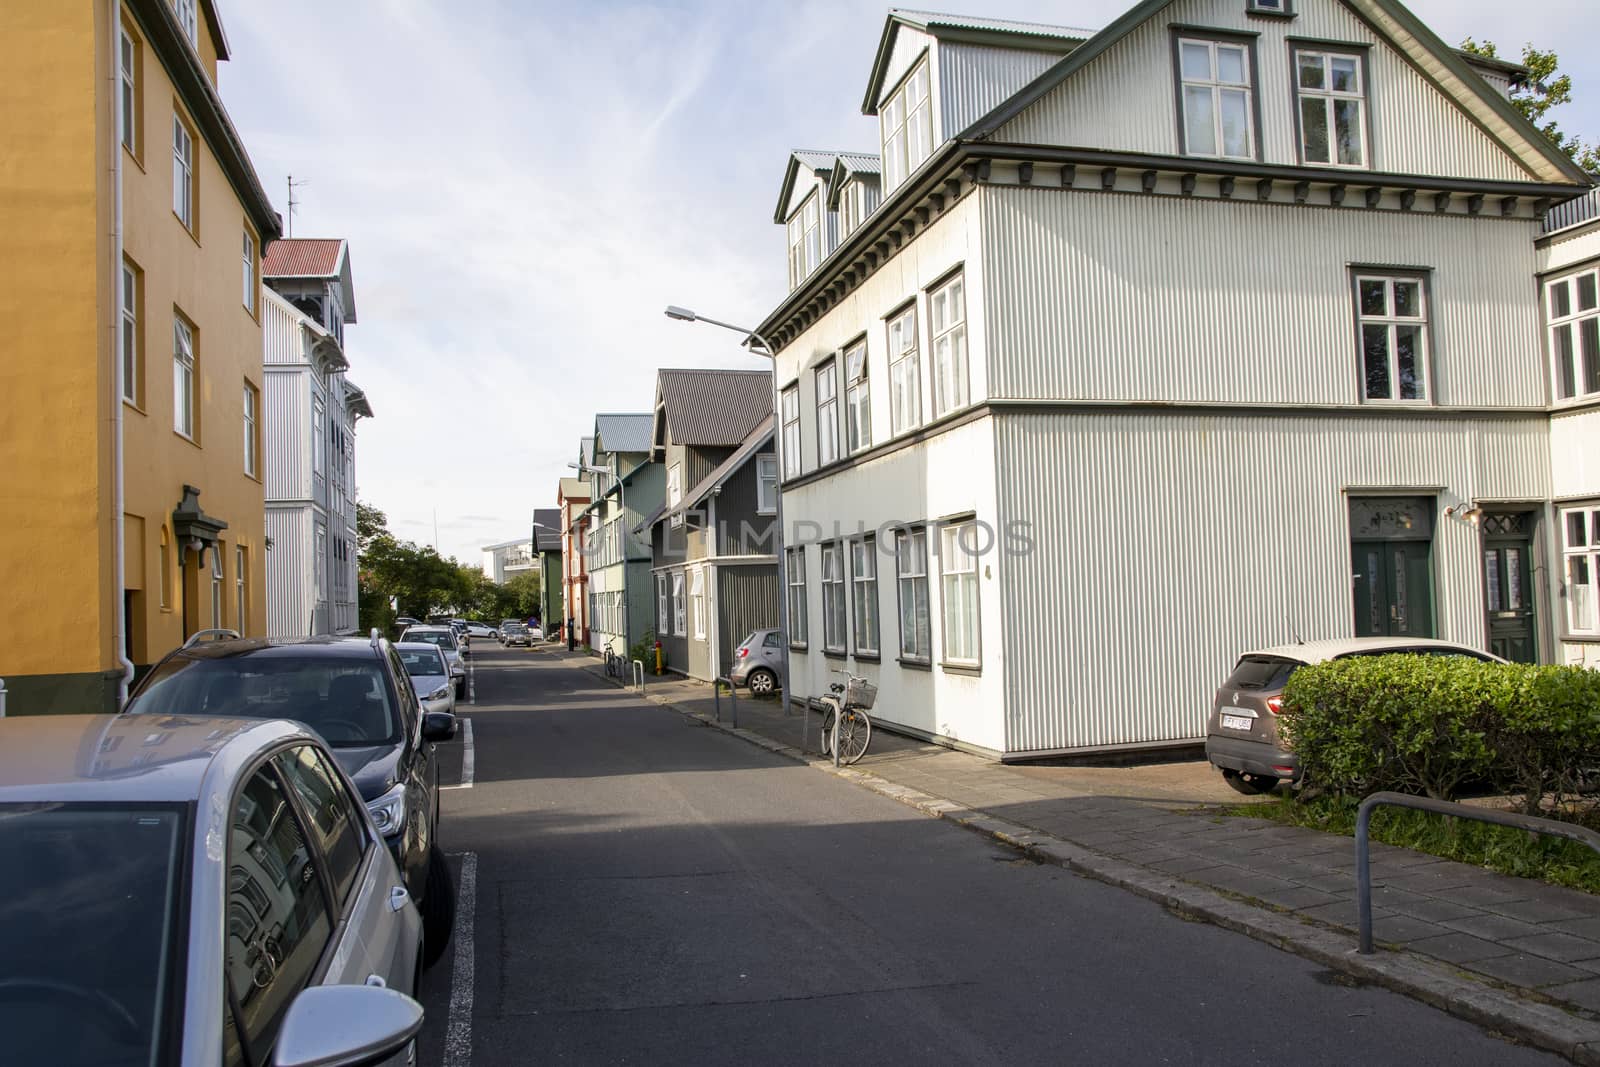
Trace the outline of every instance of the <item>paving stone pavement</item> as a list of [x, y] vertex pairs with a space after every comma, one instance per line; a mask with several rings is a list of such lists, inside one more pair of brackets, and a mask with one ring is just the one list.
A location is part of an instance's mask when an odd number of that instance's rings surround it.
[[[1203, 760], [1116, 767], [1008, 765], [875, 729], [869, 752], [853, 769], [1047, 834], [1098, 853], [1352, 935], [1352, 947], [1357, 920], [1353, 841], [1317, 831], [1220, 813], [1220, 805], [1244, 803]], [[1600, 1021], [1600, 896], [1513, 877], [1381, 843], [1372, 843], [1374, 937], [1380, 946], [1426, 956], [1537, 999], [1557, 1003], [1582, 1019]], [[794, 749], [817, 754], [820, 715], [800, 709], [786, 717], [778, 700], [755, 700], [742, 693], [737, 702], [737, 727]], [[709, 718], [715, 711], [710, 685], [676, 676], [646, 679], [646, 698]], [[604, 676], [591, 657], [552, 650]], [[722, 722], [730, 722], [735, 710], [724, 692]]]

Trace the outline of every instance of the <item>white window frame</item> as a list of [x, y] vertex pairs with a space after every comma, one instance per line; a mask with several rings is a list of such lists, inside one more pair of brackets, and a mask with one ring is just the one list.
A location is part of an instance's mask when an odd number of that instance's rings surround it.
[[981, 619], [978, 550], [983, 547], [977, 525], [973, 519], [942, 526], [940, 549], [943, 662], [960, 667], [975, 668], [981, 665]]
[[877, 658], [881, 651], [881, 627], [878, 579], [877, 544], [875, 536], [867, 535], [850, 542], [850, 597], [853, 620], [854, 651], [856, 655]]
[[325, 422], [325, 402], [321, 395], [313, 393], [312, 471], [315, 476], [325, 476], [325, 446], [324, 442]]
[[760, 453], [757, 457], [757, 515], [772, 515], [776, 513], [779, 493], [777, 463], [776, 455]]
[[964, 272], [957, 272], [931, 290], [928, 297], [932, 358], [933, 417], [937, 418], [970, 404], [970, 373], [965, 301]]
[[820, 190], [814, 187], [790, 218], [788, 223], [790, 288], [796, 287], [817, 268], [822, 258], [822, 248]]
[[[1370, 147], [1368, 143], [1365, 58], [1356, 52], [1297, 47], [1293, 50], [1292, 71], [1296, 95], [1295, 106], [1300, 160], [1303, 164], [1348, 169], [1367, 169], [1370, 165]], [[1341, 103], [1354, 103], [1356, 107], [1356, 128], [1359, 135], [1359, 158], [1350, 162], [1337, 159], [1337, 106]], [[1327, 134], [1327, 159], [1312, 158], [1307, 138], [1306, 111], [1313, 102], [1321, 108]], [[1334, 61], [1349, 62], [1353, 67], [1356, 89], [1335, 90], [1331, 83]], [[1304, 72], [1302, 60], [1313, 58], [1318, 61], [1322, 83], [1321, 87], [1306, 87], [1302, 81]]]
[[864, 221], [865, 191], [861, 181], [850, 179], [845, 184], [840, 194], [839, 218], [841, 238], [852, 232]]
[[670, 634], [670, 629], [668, 586], [668, 574], [659, 572], [656, 576], [657, 621], [657, 629], [659, 634]]
[[[682, 499], [682, 475], [681, 464], [674, 464], [669, 467], [667, 483], [667, 501], [669, 509], [677, 509]], [[685, 516], [680, 510], [670, 517], [670, 527], [676, 528], [684, 525]]]
[[849, 612], [846, 590], [843, 547], [841, 541], [823, 543], [820, 547], [820, 562], [823, 615], [823, 651], [843, 656], [848, 648]]
[[884, 187], [885, 195], [900, 184], [932, 154], [934, 133], [930, 67], [925, 55], [907, 74], [879, 109]]
[[119, 27], [119, 97], [120, 117], [122, 125], [121, 144], [137, 158], [138, 152], [139, 114], [138, 69], [139, 58], [138, 45], [126, 27]]
[[259, 391], [248, 381], [244, 381], [242, 392], [244, 436], [244, 469], [246, 474], [252, 477], [258, 477], [258, 438], [257, 434], [259, 414]]
[[803, 546], [786, 549], [788, 630], [790, 648], [805, 649], [808, 644], [808, 616], [805, 550]]
[[197, 0], [175, 0], [175, 9], [179, 23], [191, 45], [198, 49], [198, 37], [199, 21], [197, 7]]
[[121, 308], [120, 357], [123, 377], [122, 388], [122, 399], [136, 406], [139, 402], [140, 367], [139, 304], [139, 271], [125, 259], [121, 268]]
[[327, 531], [325, 526], [319, 525], [315, 529], [314, 562], [314, 576], [315, 598], [318, 602], [326, 601], [328, 585], [326, 569], [327, 545]]
[[[1245, 42], [1233, 39], [1180, 36], [1177, 43], [1181, 128], [1184, 154], [1193, 157], [1247, 160], [1256, 159], [1256, 137], [1254, 115], [1254, 77], [1253, 50]], [[1224, 98], [1243, 101], [1244, 143], [1240, 151], [1228, 151], [1227, 128], [1222, 106]], [[1239, 58], [1240, 78], [1223, 77], [1224, 53]], [[1209, 131], [1194, 128], [1201, 118], [1195, 110], [1202, 98], [1208, 111]], [[1191, 63], [1202, 49], [1205, 53], [1207, 67], [1203, 73]], [[1209, 134], [1210, 146], [1200, 143], [1196, 133]]]
[[780, 402], [782, 417], [782, 462], [784, 478], [793, 478], [801, 473], [801, 450], [800, 411], [798, 383], [787, 386], [781, 393]]
[[223, 624], [223, 585], [225, 577], [225, 570], [223, 560], [223, 543], [217, 542], [210, 548], [211, 560], [211, 592], [212, 628], [221, 628]]
[[[1566, 620], [1567, 634], [1574, 636], [1600, 636], [1600, 501], [1560, 510], [1563, 560], [1562, 577], [1567, 605]], [[1578, 580], [1580, 573], [1585, 580], [1581, 584]]]
[[246, 229], [242, 234], [242, 302], [245, 309], [254, 316], [256, 309], [257, 288], [255, 251], [256, 247], [254, 236]]
[[896, 533], [896, 564], [897, 600], [900, 635], [900, 659], [905, 662], [928, 665], [932, 660], [932, 633], [926, 526], [904, 527]]
[[830, 358], [814, 371], [814, 392], [817, 399], [817, 440], [818, 466], [822, 467], [834, 462], [839, 458], [838, 384], [838, 361], [834, 358]]
[[193, 135], [181, 116], [175, 112], [173, 116], [173, 211], [182, 224], [192, 232], [194, 228], [194, 188], [193, 183], [194, 149]]
[[1600, 396], [1600, 269], [1591, 268], [1547, 282], [1545, 289], [1545, 308], [1551, 357], [1552, 391], [1557, 403], [1588, 400]]
[[871, 447], [871, 410], [868, 351], [866, 343], [863, 339], [846, 349], [844, 356], [846, 391], [846, 454], [853, 454]]
[[671, 572], [673, 621], [675, 634], [682, 636], [686, 634], [685, 606], [685, 573], [681, 570]]
[[[1431, 379], [1431, 351], [1429, 332], [1429, 291], [1426, 277], [1420, 274], [1367, 271], [1357, 271], [1354, 280], [1354, 294], [1357, 325], [1357, 361], [1361, 401], [1368, 404], [1427, 405], [1432, 402]], [[1383, 337], [1389, 396], [1372, 396], [1368, 370], [1368, 347], [1370, 338]], [[1413, 376], [1417, 396], [1401, 397], [1399, 338], [1402, 330], [1414, 331], [1416, 342]], [[1415, 316], [1400, 314], [1398, 292], [1401, 286], [1415, 290], [1415, 306], [1419, 313]], [[1382, 312], [1369, 310], [1366, 301], [1368, 286], [1383, 285], [1384, 306]]]
[[237, 630], [242, 635], [247, 632], [247, 610], [248, 606], [247, 591], [247, 562], [246, 549], [242, 546], [235, 546], [235, 569]]
[[920, 396], [921, 392], [920, 355], [918, 340], [917, 308], [914, 301], [886, 321], [888, 345], [890, 418], [890, 437], [897, 436], [916, 428], [921, 424]]
[[706, 613], [705, 578], [704, 568], [696, 567], [689, 570], [689, 583], [690, 613], [693, 637], [698, 640], [705, 640], [707, 630]]
[[180, 315], [174, 314], [174, 430], [190, 440], [196, 440], [196, 415], [197, 373], [193, 327]]

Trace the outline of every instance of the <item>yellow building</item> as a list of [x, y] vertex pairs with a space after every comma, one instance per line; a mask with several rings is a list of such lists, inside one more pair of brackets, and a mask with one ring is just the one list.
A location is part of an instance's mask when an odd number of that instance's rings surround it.
[[123, 682], [199, 630], [221, 625], [257, 635], [265, 632], [259, 249], [279, 232], [278, 220], [217, 93], [216, 72], [229, 49], [212, 0], [79, 0], [6, 6], [0, 81], [6, 150], [0, 156], [0, 318], [6, 325], [0, 361], [0, 574], [0, 668], [11, 714], [111, 709]]

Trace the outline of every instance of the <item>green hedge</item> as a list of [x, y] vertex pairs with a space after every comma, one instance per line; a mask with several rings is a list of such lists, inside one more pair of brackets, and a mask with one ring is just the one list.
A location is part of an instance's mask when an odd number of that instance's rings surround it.
[[1312, 791], [1359, 796], [1386, 789], [1452, 800], [1463, 784], [1487, 782], [1504, 791], [1522, 795], [1527, 810], [1536, 812], [1545, 793], [1554, 792], [1559, 799], [1577, 790], [1586, 769], [1600, 765], [1600, 671], [1560, 666], [1499, 665], [1455, 656], [1388, 655], [1337, 660], [1301, 668], [1293, 674], [1284, 694], [1281, 728], [1300, 760], [1305, 781]]

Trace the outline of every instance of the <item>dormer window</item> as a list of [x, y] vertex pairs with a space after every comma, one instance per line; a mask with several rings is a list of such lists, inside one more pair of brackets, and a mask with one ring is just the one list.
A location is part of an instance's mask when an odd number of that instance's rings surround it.
[[928, 63], [924, 57], [912, 70], [882, 106], [880, 112], [883, 151], [882, 158], [885, 193], [897, 186], [931, 154], [933, 146], [932, 109], [930, 101]]
[[844, 186], [840, 194], [839, 213], [841, 236], [849, 234], [860, 224], [864, 216], [864, 196], [862, 184], [857, 181], [849, 181]]
[[1290, 0], [1246, 0], [1246, 9], [1248, 14], [1292, 17], [1293, 11]]
[[788, 221], [789, 259], [790, 288], [796, 287], [819, 265], [821, 258], [821, 239], [819, 198], [815, 189]]
[[1362, 57], [1354, 53], [1314, 50], [1295, 50], [1295, 64], [1302, 163], [1359, 168], [1368, 166], [1363, 64]]
[[1226, 39], [1213, 40], [1183, 37], [1178, 42], [1183, 118], [1184, 149], [1187, 155], [1240, 159], [1255, 159], [1255, 148], [1251, 51], [1243, 41]]
[[198, 49], [198, 23], [197, 0], [176, 0], [175, 8], [179, 23], [191, 44]]

